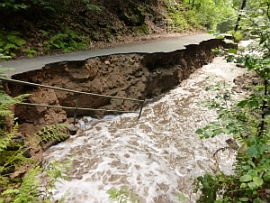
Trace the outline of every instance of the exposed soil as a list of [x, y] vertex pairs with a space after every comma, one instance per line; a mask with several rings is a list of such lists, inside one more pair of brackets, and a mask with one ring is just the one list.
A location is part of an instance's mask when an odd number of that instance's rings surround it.
[[[68, 61], [70, 62], [48, 64], [41, 70], [36, 70], [12, 76], [16, 79], [45, 85], [104, 95], [122, 97], [126, 97], [143, 100], [157, 96], [177, 86], [193, 72], [197, 69], [210, 62], [215, 57], [211, 49], [224, 45], [222, 41], [214, 39], [202, 43], [199, 45], [189, 45], [186, 49], [168, 53], [138, 54], [118, 54], [91, 58], [81, 61]], [[74, 115], [74, 110], [66, 110], [59, 108], [53, 108], [19, 105], [14, 110], [16, 116], [21, 124], [19, 129], [27, 134], [31, 134], [41, 126], [65, 122]], [[27, 93], [31, 95], [26, 102], [40, 104], [72, 107], [76, 106], [78, 95], [75, 93], [37, 87], [9, 84], [5, 89], [11, 96], [15, 96]], [[79, 107], [84, 108], [99, 108], [111, 110], [134, 111], [139, 109], [141, 103], [124, 100], [120, 100], [82, 95], [80, 100]], [[104, 111], [87, 111], [77, 110], [77, 116], [90, 116], [100, 118], [105, 115]]]

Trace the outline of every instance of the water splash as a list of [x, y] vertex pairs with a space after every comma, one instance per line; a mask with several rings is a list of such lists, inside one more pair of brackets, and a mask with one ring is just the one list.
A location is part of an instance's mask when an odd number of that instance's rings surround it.
[[[202, 141], [195, 133], [196, 129], [203, 126], [215, 118], [215, 113], [199, 106], [195, 103], [208, 97], [210, 93], [204, 90], [207, 84], [205, 78], [209, 76], [221, 81], [232, 83], [232, 79], [246, 71], [226, 62], [221, 58], [217, 58], [210, 64], [205, 66], [194, 73], [178, 87], [159, 97], [146, 103], [140, 119], [136, 124], [138, 114], [125, 114], [117, 116], [110, 116], [100, 120], [89, 118], [80, 121], [83, 132], [72, 137], [66, 141], [50, 148], [45, 154], [45, 158], [49, 161], [55, 159], [61, 160], [76, 155], [72, 170], [69, 171], [70, 181], [64, 181], [62, 185], [57, 185], [58, 190], [54, 192], [55, 199], [60, 198], [67, 189], [69, 194], [65, 202], [79, 203], [83, 202], [100, 203], [109, 203], [107, 191], [112, 188], [119, 188], [125, 186], [139, 197], [141, 203], [149, 203], [153, 202], [160, 203], [178, 202], [176, 195], [181, 194], [183, 202], [195, 202], [198, 196], [193, 193], [193, 180], [207, 171], [216, 171], [217, 163], [213, 156], [214, 152], [220, 148], [226, 146], [225, 140], [229, 137], [224, 135]], [[218, 154], [218, 166], [226, 173], [231, 173], [235, 153], [228, 150]]]

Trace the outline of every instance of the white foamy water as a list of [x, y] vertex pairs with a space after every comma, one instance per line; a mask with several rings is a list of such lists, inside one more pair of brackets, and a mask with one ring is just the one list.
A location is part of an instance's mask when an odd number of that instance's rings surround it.
[[[69, 189], [69, 194], [64, 202], [73, 203], [105, 203], [109, 202], [107, 191], [112, 188], [118, 189], [122, 186], [125, 186], [139, 197], [141, 203], [195, 202], [197, 197], [193, 192], [193, 182], [196, 177], [202, 175], [207, 171], [214, 172], [217, 166], [216, 161], [213, 157], [213, 153], [218, 149], [226, 146], [225, 140], [229, 137], [224, 135], [202, 141], [194, 131], [215, 118], [215, 113], [196, 105], [196, 103], [207, 98], [210, 93], [204, 90], [207, 84], [205, 79], [208, 75], [220, 81], [232, 82], [233, 78], [243, 73], [246, 70], [237, 68], [234, 64], [227, 63], [221, 58], [217, 58], [210, 64], [205, 66], [194, 73], [178, 87], [155, 99], [145, 104], [140, 120], [136, 123], [138, 114], [125, 114], [118, 116], [111, 116], [101, 120], [89, 119], [89, 123], [80, 122], [84, 130], [83, 134], [76, 135], [64, 142], [50, 148], [45, 154], [45, 159], [49, 161], [55, 159], [61, 160], [76, 155], [72, 170], [69, 171], [70, 181], [65, 181], [57, 186], [58, 190], [54, 192], [55, 198], [59, 198]], [[231, 173], [234, 159], [234, 151], [227, 150], [218, 154], [218, 165], [225, 173]], [[175, 195], [180, 194], [184, 197], [180, 202]]]

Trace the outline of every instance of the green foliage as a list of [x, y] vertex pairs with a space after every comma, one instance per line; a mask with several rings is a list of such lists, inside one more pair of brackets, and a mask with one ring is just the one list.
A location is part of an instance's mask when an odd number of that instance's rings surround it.
[[228, 31], [228, 34], [233, 34], [234, 38], [234, 41], [237, 43], [241, 42], [240, 41], [244, 39], [243, 35], [241, 31], [238, 31], [234, 33], [234, 31]]
[[65, 124], [54, 124], [56, 125], [47, 126], [43, 127], [40, 131], [35, 134], [40, 143], [40, 144], [45, 143], [46, 143], [49, 141], [55, 140], [60, 141], [67, 139], [70, 136], [66, 133], [67, 129], [67, 125]]
[[[66, 170], [68, 170], [71, 165], [72, 159], [70, 159], [61, 163], [55, 161], [49, 164], [43, 165], [42, 167], [37, 165], [36, 161], [30, 158], [30, 148], [22, 137], [18, 137], [17, 133], [19, 125], [16, 122], [13, 127], [8, 125], [15, 121], [13, 119], [14, 116], [10, 109], [14, 105], [24, 100], [28, 95], [22, 95], [15, 98], [10, 97], [2, 90], [2, 86], [0, 84], [0, 119], [1, 117], [0, 129], [0, 203], [12, 202], [17, 203], [32, 203], [43, 202], [45, 203], [54, 202], [51, 191], [59, 180], [68, 178], [64, 174]], [[66, 129], [64, 125], [56, 125], [52, 126], [45, 126], [40, 132], [36, 133], [40, 142], [45, 142], [54, 139], [61, 139], [68, 136], [62, 132]], [[30, 166], [31, 170], [22, 178], [22, 177]], [[1, 77], [4, 77], [0, 69]], [[6, 56], [0, 54], [1, 58]], [[63, 203], [63, 199], [59, 201]], [[10, 123], [6, 121], [11, 121]]]
[[20, 37], [20, 33], [15, 31], [10, 32], [6, 32], [7, 31], [3, 30], [4, 29], [0, 30], [0, 50], [3, 55], [9, 55], [13, 57], [14, 57], [17, 55], [13, 52], [15, 51], [22, 48], [26, 41]]
[[203, 27], [203, 26], [200, 20], [199, 19], [198, 12], [195, 10], [188, 10], [184, 12], [183, 13], [183, 14], [189, 25], [191, 27], [194, 29], [202, 29]]
[[[6, 202], [8, 199], [15, 203], [35, 203], [40, 202], [40, 203], [44, 202], [49, 203], [54, 202], [52, 196], [51, 190], [55, 188], [55, 183], [61, 180], [68, 180], [67, 176], [63, 175], [65, 171], [68, 171], [71, 166], [72, 159], [62, 162], [55, 161], [43, 167], [38, 166], [31, 169], [23, 179], [19, 187], [8, 185], [10, 187], [1, 193], [0, 202]], [[63, 202], [63, 198], [58, 202]]]
[[12, 0], [2, 0], [4, 1], [0, 4], [0, 8], [1, 8], [6, 11], [12, 12], [22, 10], [27, 10], [34, 6], [41, 6], [44, 10], [48, 10], [56, 12], [55, 11], [55, 9], [54, 9], [56, 5], [53, 1], [37, 0], [31, 0], [27, 2], [26, 1]]
[[221, 33], [227, 33], [229, 31], [234, 29], [234, 26], [236, 21], [235, 17], [235, 13], [233, 12], [229, 13], [228, 15], [224, 16], [224, 17], [218, 25], [217, 23], [217, 31]]
[[35, 56], [36, 55], [36, 51], [33, 49], [29, 47], [28, 47], [22, 51], [25, 53], [26, 53], [29, 58], [31, 58]]
[[132, 34], [136, 36], [141, 36], [143, 34], [149, 34], [150, 30], [149, 26], [146, 24], [142, 24], [144, 25], [133, 27], [132, 28]]
[[[80, 49], [80, 50], [85, 49], [89, 46], [89, 40], [85, 39], [77, 34], [76, 32], [72, 30], [68, 27], [64, 27], [62, 32], [60, 32], [51, 37], [49, 40], [44, 42], [45, 48], [46, 46], [47, 51], [49, 51], [53, 49], [60, 49], [64, 51], [64, 52], [68, 52]], [[43, 31], [43, 33], [47, 35], [49, 33]]]
[[[194, 192], [197, 192], [199, 188], [201, 189], [202, 193], [199, 200], [196, 202], [201, 203], [213, 203], [216, 198], [218, 188], [216, 183], [215, 176], [211, 176], [213, 175], [207, 173], [203, 176], [198, 177], [197, 180], [199, 180], [195, 183], [197, 184], [195, 189]], [[202, 188], [201, 186], [202, 184]]]
[[99, 41], [100, 39], [98, 35], [99, 34], [94, 33], [91, 35], [91, 39], [95, 41]]
[[212, 50], [217, 56], [223, 56], [224, 54], [224, 50], [219, 48], [216, 48]]
[[89, 0], [77, 0], [79, 4], [80, 3], [83, 3], [86, 10], [101, 10], [101, 7], [97, 6], [98, 5], [91, 4], [90, 5]]
[[106, 36], [108, 41], [111, 42], [113, 40], [113, 36], [111, 32], [110, 32], [108, 29], [105, 33]]
[[[48, 10], [52, 12], [56, 12], [65, 8], [65, 5], [69, 3], [71, 1], [65, 0], [62, 3], [62, 4], [55, 2], [57, 1], [51, 0], [31, 0], [27, 1], [13, 0], [3, 0], [0, 4], [0, 9], [2, 9], [7, 12], [16, 12], [20, 10], [28, 10], [33, 7], [38, 7], [42, 9], [43, 10]], [[78, 5], [79, 4], [83, 4], [87, 10], [100, 10], [100, 7], [97, 6], [89, 3], [89, 0], [77, 0]]]
[[114, 188], [107, 191], [107, 192], [109, 195], [109, 197], [110, 201], [115, 202], [122, 203], [126, 203], [130, 202], [135, 203], [139, 203], [139, 200], [134, 193], [133, 193], [126, 188], [125, 187], [121, 187], [119, 190], [115, 189]]
[[169, 4], [168, 9], [168, 18], [169, 16], [168, 25], [168, 30], [171, 31], [178, 32], [182, 32], [188, 30], [190, 27], [187, 20], [186, 19], [182, 11], [181, 13], [180, 11], [186, 9], [180, 6], [182, 5], [173, 6], [175, 5]]
[[[81, 50], [89, 47], [90, 40], [81, 33], [77, 33], [68, 27], [66, 23], [59, 25], [59, 29], [55, 28], [54, 24], [48, 24], [48, 22], [54, 21], [57, 25], [61, 22], [57, 22], [67, 13], [72, 14], [74, 11], [74, 5], [76, 8], [76, 12], [83, 13], [89, 10], [101, 10], [99, 6], [92, 4], [87, 0], [76, 0], [72, 1], [68, 0], [61, 1], [49, 0], [28, 0], [30, 1], [22, 0], [3, 0], [0, 4], [0, 13], [4, 21], [12, 21], [10, 26], [6, 24], [6, 30], [0, 28], [0, 49], [2, 49], [1, 53], [15, 57], [19, 54], [23, 54], [33, 58], [38, 53], [52, 53], [56, 49], [60, 49], [61, 51], [68, 52], [76, 50]], [[35, 32], [35, 27], [37, 27], [45, 30], [50, 34], [39, 42], [33, 39], [35, 36], [42, 37], [39, 33]], [[15, 20], [15, 24], [21, 21], [20, 29], [12, 28]], [[43, 13], [42, 16], [46, 16], [46, 19], [40, 18], [39, 20], [39, 13]], [[70, 19], [67, 19], [67, 24], [70, 25]], [[37, 18], [37, 20], [33, 20], [33, 18]], [[30, 47], [33, 46], [37, 45], [37, 47]], [[48, 29], [54, 30], [52, 32]], [[26, 45], [26, 39], [28, 43]], [[40, 45], [44, 43], [44, 46]]]
[[[0, 59], [7, 59], [12, 58], [10, 56], [6, 56], [1, 52], [3, 51], [0, 47]], [[3, 72], [3, 68], [0, 64], [0, 69], [1, 67], [0, 71], [0, 75], [3, 76], [2, 70]]]
[[236, 12], [230, 7], [231, 1], [229, 0], [222, 1], [216, 0], [217, 1], [209, 0], [204, 1], [192, 0], [185, 0], [180, 3], [176, 3], [175, 1], [169, 1], [168, 6], [169, 26], [169, 30], [174, 31], [183, 31], [193, 29], [210, 29], [214, 30], [218, 27], [218, 31], [225, 32], [232, 29], [235, 21], [236, 16]]
[[178, 201], [182, 203], [184, 203], [188, 202], [187, 197], [185, 195], [181, 194], [177, 194], [176, 196]]
[[6, 94], [1, 90], [1, 85], [0, 87], [0, 102], [1, 100], [0, 107], [0, 117], [9, 116], [9, 117], [13, 117], [13, 115], [9, 108], [13, 105], [14, 105], [22, 101], [27, 97], [30, 96], [27, 94], [21, 95], [17, 97], [13, 98]]
[[15, 10], [26, 9], [29, 7], [23, 2], [19, 2], [11, 0], [4, 0], [1, 4], [0, 2], [0, 7], [2, 7], [4, 9], [10, 9]]
[[215, 174], [207, 174], [197, 178], [195, 192], [199, 190], [203, 193], [197, 202], [213, 202], [220, 203], [235, 202], [262, 203], [269, 202], [270, 198], [269, 190], [270, 182], [270, 112], [270, 42], [270, 23], [269, 12], [270, 4], [265, 1], [256, 2], [252, 0], [249, 4], [249, 10], [242, 14], [242, 20], [240, 27], [253, 38], [255, 42], [249, 52], [239, 53], [233, 49], [227, 50], [227, 61], [234, 61], [245, 66], [250, 71], [256, 72], [261, 81], [261, 83], [254, 87], [250, 87], [250, 94], [244, 99], [238, 101], [234, 98], [234, 94], [226, 87], [222, 84], [217, 84], [210, 86], [207, 90], [215, 91], [217, 95], [204, 103], [209, 109], [215, 109], [217, 113], [217, 121], [211, 122], [205, 127], [196, 131], [202, 138], [208, 138], [216, 136], [222, 133], [231, 134], [233, 138], [241, 143], [241, 146], [233, 149], [237, 151], [234, 174], [229, 176], [219, 172]]
[[[14, 195], [14, 203], [19, 203], [38, 202], [39, 191], [37, 189], [40, 184], [41, 184], [41, 180], [37, 178], [36, 178], [40, 173], [40, 167], [36, 167], [36, 168], [31, 169], [25, 178], [21, 185], [18, 189], [13, 189], [8, 192], [9, 195], [12, 196]], [[7, 190], [4, 193], [4, 195], [8, 193], [6, 193]]]

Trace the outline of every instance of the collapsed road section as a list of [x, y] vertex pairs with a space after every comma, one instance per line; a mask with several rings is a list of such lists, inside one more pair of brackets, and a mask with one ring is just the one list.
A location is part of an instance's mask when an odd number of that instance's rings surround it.
[[[131, 98], [143, 100], [157, 96], [177, 86], [193, 72], [204, 65], [210, 63], [215, 56], [212, 50], [215, 48], [229, 46], [221, 40], [217, 39], [211, 39], [197, 44], [193, 44], [187, 45], [185, 49], [166, 53], [162, 52], [156, 53], [140, 53], [118, 54], [89, 58], [85, 60], [77, 61], [66, 61], [48, 64], [44, 66], [41, 70], [35, 70], [11, 76], [13, 79], [50, 86], [109, 96]], [[22, 94], [31, 94], [25, 103], [33, 103], [58, 106], [74, 107], [77, 103], [78, 94], [71, 92], [66, 92], [55, 89], [44, 88], [12, 83], [6, 83], [5, 88], [6, 92], [13, 97]], [[14, 113], [20, 123], [25, 123], [40, 126], [65, 122], [69, 117], [73, 117], [74, 113], [74, 109], [49, 108], [42, 106], [17, 105], [14, 109]], [[105, 97], [99, 97], [86, 95], [82, 95], [79, 104], [79, 108], [87, 108], [117, 109], [125, 111], [134, 111], [140, 109], [140, 103], [129, 100], [122, 100]], [[89, 116], [99, 118], [103, 117], [107, 111], [84, 111], [77, 109], [77, 116]]]

